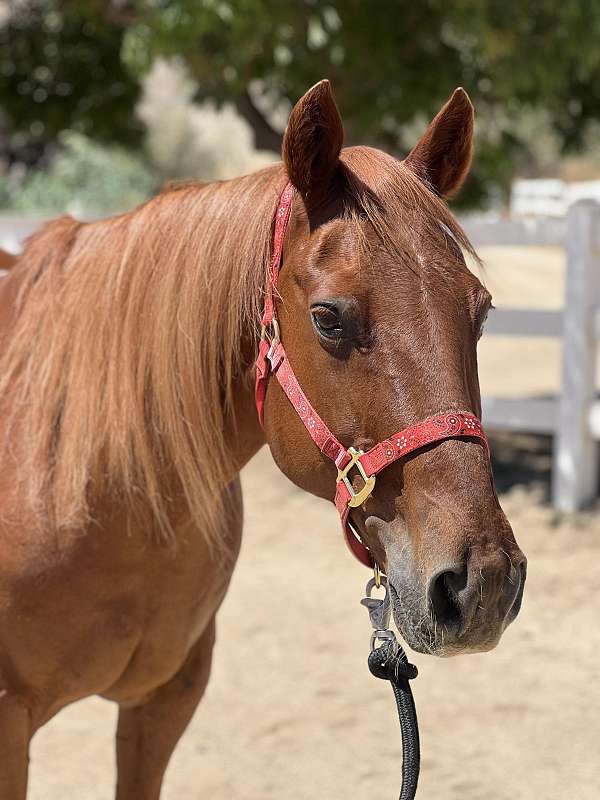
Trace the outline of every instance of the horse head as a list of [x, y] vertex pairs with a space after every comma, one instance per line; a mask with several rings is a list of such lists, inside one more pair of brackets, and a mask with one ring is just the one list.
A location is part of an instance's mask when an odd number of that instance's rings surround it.
[[[283, 164], [296, 191], [286, 236], [276, 304], [281, 337], [297, 379], [313, 407], [343, 445], [367, 450], [397, 431], [430, 417], [452, 411], [482, 415], [477, 366], [477, 345], [491, 301], [490, 294], [467, 266], [464, 253], [474, 255], [468, 240], [443, 200], [457, 193], [471, 165], [473, 108], [465, 91], [457, 89], [403, 162], [368, 146], [343, 148], [343, 125], [327, 80], [310, 89], [293, 109], [283, 143]], [[352, 524], [388, 576], [395, 620], [406, 641], [416, 650], [442, 655], [490, 649], [519, 611], [527, 564], [495, 493], [488, 449], [472, 439], [461, 437], [436, 442], [397, 461], [377, 477], [377, 485], [363, 504], [351, 510]], [[314, 445], [279, 384], [271, 380], [265, 400], [265, 430], [272, 453], [281, 470], [298, 485], [316, 495], [332, 500], [336, 468]]]

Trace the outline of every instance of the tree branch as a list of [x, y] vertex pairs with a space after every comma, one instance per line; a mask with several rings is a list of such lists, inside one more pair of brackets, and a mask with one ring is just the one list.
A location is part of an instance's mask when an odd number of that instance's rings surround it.
[[242, 95], [237, 98], [235, 105], [238, 112], [248, 123], [253, 130], [255, 147], [260, 150], [268, 150], [280, 153], [283, 139], [282, 135], [275, 130], [259, 110], [255, 107], [247, 88]]

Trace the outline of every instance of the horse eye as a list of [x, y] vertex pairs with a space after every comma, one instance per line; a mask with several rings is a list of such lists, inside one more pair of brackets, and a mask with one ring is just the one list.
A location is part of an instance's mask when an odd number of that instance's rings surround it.
[[343, 334], [343, 328], [341, 319], [337, 310], [334, 306], [316, 305], [311, 308], [311, 312], [313, 323], [318, 333], [323, 336], [329, 338], [340, 338]]

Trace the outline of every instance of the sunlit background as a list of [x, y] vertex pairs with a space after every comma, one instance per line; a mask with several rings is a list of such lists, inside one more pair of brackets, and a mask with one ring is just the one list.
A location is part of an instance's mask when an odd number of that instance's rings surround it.
[[[595, 471], [591, 490], [583, 491], [567, 467], [567, 495], [556, 488], [557, 433], [568, 410], [581, 420], [583, 443], [595, 457], [600, 417], [592, 404], [597, 371], [588, 369], [586, 406], [565, 394], [566, 339], [562, 336], [569, 286], [585, 273], [593, 292], [600, 269], [598, 241], [583, 242], [573, 236], [574, 202], [600, 199], [600, 3], [577, 0], [364, 0], [139, 0], [14, 0], [0, 3], [0, 246], [15, 253], [42, 220], [64, 213], [89, 219], [130, 209], [174, 179], [228, 179], [277, 161], [288, 112], [305, 90], [323, 77], [330, 78], [345, 124], [347, 144], [371, 144], [403, 158], [456, 86], [465, 86], [477, 110], [474, 170], [453, 207], [480, 250], [486, 268], [482, 274], [499, 309], [480, 345], [480, 372], [487, 426], [492, 430], [498, 490], [531, 567], [523, 611], [496, 652], [443, 662], [417, 656], [421, 676], [415, 687], [422, 722], [423, 762], [421, 800], [596, 800], [600, 795], [597, 581], [600, 537]], [[365, 671], [369, 627], [357, 602], [367, 576], [346, 557], [333, 510], [285, 483], [264, 451], [244, 471], [248, 517], [240, 564], [222, 613], [214, 672], [205, 700], [183, 740], [166, 778], [165, 800], [282, 800], [393, 797], [398, 785], [399, 751], [391, 698]], [[115, 709], [90, 699], [63, 712], [36, 737], [32, 750], [31, 797], [38, 800], [109, 798], [114, 777], [112, 742]], [[589, 330], [586, 353], [596, 355], [597, 312], [570, 305], [569, 318]]]

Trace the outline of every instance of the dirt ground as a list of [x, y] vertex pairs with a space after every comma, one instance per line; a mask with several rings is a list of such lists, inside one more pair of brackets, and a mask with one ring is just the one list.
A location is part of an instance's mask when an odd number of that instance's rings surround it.
[[[334, 508], [297, 490], [275, 468], [266, 449], [243, 472], [246, 522], [242, 552], [232, 586], [220, 615], [213, 674], [206, 697], [178, 748], [167, 773], [163, 800], [288, 800], [392, 798], [398, 795], [400, 756], [397, 723], [389, 687], [371, 677], [366, 667], [369, 633], [367, 615], [359, 603], [368, 574], [346, 553]], [[421, 727], [423, 761], [420, 800], [597, 800], [600, 796], [600, 724], [598, 564], [600, 560], [600, 512], [560, 521], [545, 502], [548, 462], [547, 441], [504, 437], [496, 441], [502, 502], [530, 563], [522, 613], [493, 653], [442, 660], [415, 654], [420, 675], [414, 686]], [[117, 709], [102, 700], [90, 699], [67, 708], [37, 735], [32, 746], [31, 800], [109, 800], [114, 783], [113, 736]], [[554, 390], [558, 374], [557, 346], [551, 342], [523, 343], [484, 339], [481, 350], [483, 391], [506, 393]], [[498, 301], [551, 307], [560, 304], [561, 258], [556, 251], [538, 250], [528, 255], [490, 252], [487, 279]]]

